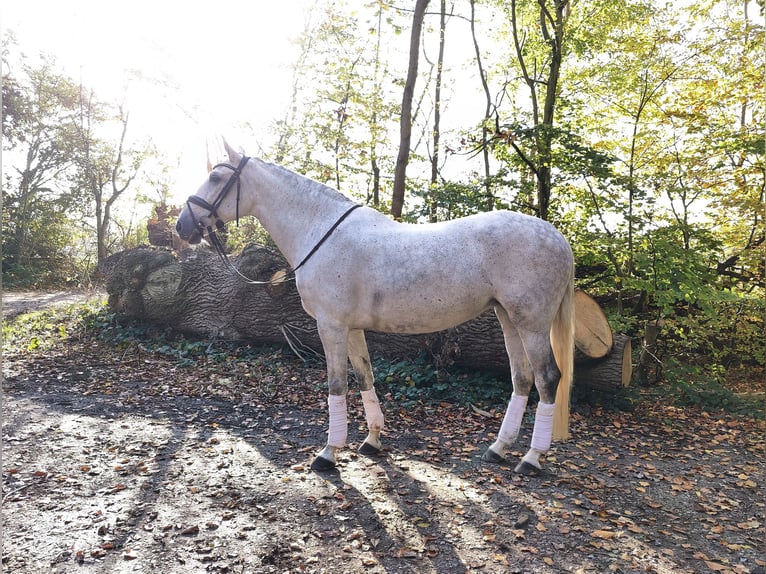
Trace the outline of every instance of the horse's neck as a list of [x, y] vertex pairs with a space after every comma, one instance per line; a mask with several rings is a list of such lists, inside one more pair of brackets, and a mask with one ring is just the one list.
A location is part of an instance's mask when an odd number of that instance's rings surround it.
[[283, 254], [294, 267], [321, 238], [326, 231], [352, 203], [337, 191], [281, 167], [258, 160], [254, 163], [251, 199], [253, 203], [248, 211], [255, 216], [269, 233]]

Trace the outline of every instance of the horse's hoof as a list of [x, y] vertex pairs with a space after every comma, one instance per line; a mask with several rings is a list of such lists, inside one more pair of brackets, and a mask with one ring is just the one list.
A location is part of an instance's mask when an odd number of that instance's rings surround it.
[[365, 456], [379, 456], [382, 450], [374, 446], [367, 442], [364, 442], [361, 446], [358, 451], [361, 454]]
[[541, 473], [541, 469], [523, 460], [515, 467], [514, 471], [515, 473], [524, 475], [529, 476], [537, 476]]
[[497, 464], [504, 464], [508, 462], [506, 458], [502, 457], [490, 448], [486, 448], [488, 449], [482, 454], [481, 460], [488, 463]]
[[318, 472], [326, 472], [335, 469], [336, 463], [325, 458], [321, 456], [316, 456], [312, 462], [310, 467], [313, 471]]

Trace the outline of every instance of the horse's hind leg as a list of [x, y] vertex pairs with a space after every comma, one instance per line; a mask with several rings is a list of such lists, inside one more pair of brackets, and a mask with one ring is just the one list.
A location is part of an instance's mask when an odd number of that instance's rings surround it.
[[500, 463], [505, 462], [508, 449], [516, 441], [534, 379], [532, 367], [527, 359], [523, 344], [516, 328], [511, 322], [505, 310], [496, 306], [495, 311], [503, 331], [506, 348], [510, 361], [512, 380], [514, 390], [506, 411], [497, 440], [486, 450], [482, 458], [488, 462]]
[[368, 428], [368, 435], [359, 450], [361, 454], [370, 455], [378, 454], [382, 448], [382, 444], [380, 440], [380, 434], [384, 425], [384, 419], [374, 387], [374, 376], [363, 330], [352, 330], [349, 334], [349, 357], [359, 384]]
[[324, 449], [317, 455], [312, 463], [311, 468], [316, 471], [325, 471], [334, 468], [336, 464], [335, 452], [346, 445], [348, 428], [347, 417], [347, 393], [348, 339], [349, 331], [345, 327], [318, 323], [318, 329], [325, 353], [327, 364], [329, 393], [328, 398], [329, 417], [328, 442]]
[[521, 333], [528, 359], [534, 372], [535, 382], [540, 398], [536, 411], [532, 438], [530, 448], [516, 468], [515, 472], [526, 474], [536, 474], [541, 468], [539, 457], [548, 451], [552, 442], [553, 421], [556, 393], [561, 374], [556, 362], [551, 346], [549, 333], [527, 332]]

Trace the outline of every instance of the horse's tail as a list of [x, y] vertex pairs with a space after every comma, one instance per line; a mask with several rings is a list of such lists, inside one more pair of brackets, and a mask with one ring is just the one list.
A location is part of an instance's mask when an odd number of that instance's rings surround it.
[[569, 438], [570, 393], [573, 376], [574, 347], [574, 270], [573, 268], [565, 293], [551, 327], [550, 334], [551, 345], [561, 376], [556, 395], [553, 422], [553, 440], [565, 440]]

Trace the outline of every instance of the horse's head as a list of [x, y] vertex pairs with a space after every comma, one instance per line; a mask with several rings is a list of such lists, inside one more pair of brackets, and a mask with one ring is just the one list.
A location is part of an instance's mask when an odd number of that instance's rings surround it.
[[237, 152], [224, 142], [229, 159], [229, 163], [218, 164], [211, 170], [207, 180], [187, 202], [177, 221], [176, 229], [180, 237], [192, 244], [199, 243], [206, 232], [210, 232], [216, 229], [220, 230], [226, 222], [239, 218], [240, 184], [240, 175], [249, 158]]

